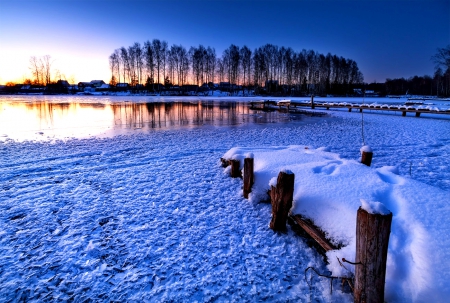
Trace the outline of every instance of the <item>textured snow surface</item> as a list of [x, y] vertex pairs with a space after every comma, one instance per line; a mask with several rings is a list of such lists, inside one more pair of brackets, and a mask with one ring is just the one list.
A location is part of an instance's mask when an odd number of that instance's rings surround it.
[[[261, 301], [352, 302], [352, 295], [341, 292], [336, 283], [330, 296], [329, 280], [308, 274], [309, 287], [303, 272], [309, 265], [321, 272], [328, 271], [321, 257], [290, 230], [287, 234], [275, 234], [268, 227], [270, 219], [270, 205], [243, 200], [240, 180], [229, 178], [219, 164], [220, 157], [233, 146], [277, 146], [302, 145], [333, 153], [340, 159], [331, 159], [315, 174], [325, 179], [333, 176], [343, 165], [332, 161], [351, 161], [358, 159], [361, 143], [360, 122], [354, 114], [336, 113], [333, 119], [318, 118], [313, 124], [271, 124], [231, 128], [198, 128], [189, 130], [137, 131], [135, 135], [48, 142], [17, 142], [7, 139], [0, 143], [0, 301], [35, 301], [70, 300], [177, 302], [250, 302]], [[428, 203], [431, 194], [425, 190], [417, 192], [417, 202], [422, 198], [423, 204], [410, 205], [409, 201], [396, 199], [405, 195], [406, 188], [397, 185], [405, 180], [414, 183], [414, 179], [440, 187], [447, 195], [450, 188], [449, 121], [444, 120], [375, 115], [364, 115], [366, 140], [374, 150], [373, 166], [380, 175], [377, 201], [394, 201], [387, 205], [394, 214], [393, 229], [402, 227], [403, 236], [392, 238], [390, 243], [395, 255], [390, 259], [401, 262], [387, 265], [395, 270], [387, 274], [403, 288], [389, 294], [389, 302], [424, 301], [422, 285], [430, 285], [430, 293], [438, 288], [434, 302], [449, 294], [449, 269], [447, 240], [436, 246], [437, 223], [441, 224], [441, 238], [449, 238], [448, 203]], [[411, 247], [410, 251], [421, 253], [406, 255], [395, 247]], [[421, 254], [425, 242], [430, 244], [426, 255]], [[416, 219], [409, 224], [409, 215], [413, 212]], [[424, 275], [429, 268], [438, 270]], [[330, 188], [330, 195], [340, 196]], [[331, 211], [332, 220], [339, 215]], [[424, 263], [418, 268], [410, 264]], [[393, 174], [396, 169], [400, 176]]]

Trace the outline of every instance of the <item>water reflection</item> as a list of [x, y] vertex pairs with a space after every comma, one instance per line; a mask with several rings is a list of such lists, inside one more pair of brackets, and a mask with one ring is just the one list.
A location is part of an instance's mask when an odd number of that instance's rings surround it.
[[279, 121], [287, 118], [283, 116], [275, 113], [266, 113], [251, 111], [246, 103], [232, 102], [220, 102], [208, 101], [202, 102], [181, 102], [159, 103], [132, 103], [110, 104], [114, 115], [115, 126], [120, 125], [131, 128], [159, 128], [190, 127], [205, 125], [221, 126], [230, 125], [237, 125], [250, 122], [257, 123], [263, 123], [269, 121]]
[[54, 102], [43, 101], [21, 102], [0, 100], [0, 135], [2, 139], [9, 138], [17, 140], [28, 140], [56, 138], [61, 139], [74, 137], [79, 138], [90, 136], [111, 136], [131, 130], [146, 129], [158, 129], [188, 127], [197, 127], [207, 125], [216, 127], [225, 126], [237, 126], [250, 123], [285, 122], [290, 120], [290, 115], [277, 112], [267, 112], [250, 110], [248, 103], [235, 101], [187, 101], [165, 102], [143, 102], [139, 103], [126, 101], [118, 102]]

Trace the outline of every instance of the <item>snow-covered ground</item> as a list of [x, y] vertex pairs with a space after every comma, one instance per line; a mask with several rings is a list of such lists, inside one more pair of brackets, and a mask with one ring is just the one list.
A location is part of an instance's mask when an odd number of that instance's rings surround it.
[[[129, 134], [103, 138], [93, 137], [81, 139], [18, 141], [9, 136], [0, 141], [0, 301], [71, 299], [82, 300], [173, 302], [250, 302], [261, 301], [352, 302], [352, 295], [341, 292], [337, 284], [330, 295], [329, 280], [313, 276], [305, 280], [305, 268], [312, 266], [325, 273], [327, 268], [321, 257], [290, 229], [287, 234], [274, 234], [268, 227], [270, 219], [270, 205], [248, 201], [241, 196], [241, 180], [229, 178], [219, 164], [219, 159], [232, 147], [260, 147], [302, 145], [312, 149], [323, 147], [344, 162], [358, 158], [361, 144], [361, 115], [333, 110], [331, 118], [310, 118], [309, 123], [244, 124], [240, 126], [180, 128], [161, 131], [149, 129], [130, 130]], [[428, 201], [435, 191], [447, 193], [450, 189], [450, 119], [417, 118], [375, 114], [364, 114], [365, 140], [374, 150], [373, 171], [388, 174], [391, 180], [398, 178], [382, 170], [381, 166], [397, 166], [401, 180], [420, 188], [419, 181], [435, 187], [429, 194], [421, 192]], [[437, 299], [450, 295], [448, 285], [442, 284], [448, 276], [448, 247], [439, 247], [429, 257], [433, 266], [441, 262], [440, 272], [429, 272], [427, 284], [437, 291]], [[392, 302], [424, 301], [406, 286], [402, 289], [392, 289], [388, 287], [387, 298]], [[434, 236], [438, 222], [448, 234], [448, 201], [434, 201], [431, 213], [442, 214], [431, 227]], [[388, 278], [396, 279], [395, 273], [410, 272], [412, 262], [420, 262], [409, 255]], [[422, 215], [425, 223], [431, 220], [424, 204]], [[386, 181], [381, 190], [396, 186]], [[395, 251], [397, 260], [403, 259], [402, 251]], [[429, 239], [432, 245], [437, 239]]]

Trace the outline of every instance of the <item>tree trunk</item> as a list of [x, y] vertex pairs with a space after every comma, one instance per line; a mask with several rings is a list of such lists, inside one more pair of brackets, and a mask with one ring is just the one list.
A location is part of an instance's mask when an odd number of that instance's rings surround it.
[[271, 199], [272, 209], [272, 218], [270, 224], [270, 228], [276, 231], [286, 231], [286, 224], [289, 211], [292, 206], [294, 186], [295, 175], [291, 172], [280, 172], [278, 176], [277, 183], [276, 187], [271, 187], [270, 195]]
[[384, 302], [385, 279], [387, 254], [392, 218], [392, 213], [387, 215], [375, 214], [371, 214], [359, 207], [357, 214], [356, 241], [356, 263], [362, 263], [356, 265], [355, 274], [354, 303], [371, 303]]

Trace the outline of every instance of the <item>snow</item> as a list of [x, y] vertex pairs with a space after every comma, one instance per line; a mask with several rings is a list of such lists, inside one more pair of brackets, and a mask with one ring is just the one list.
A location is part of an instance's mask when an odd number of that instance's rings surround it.
[[[325, 264], [321, 256], [289, 228], [287, 234], [275, 234], [268, 227], [271, 212], [270, 204], [259, 202], [267, 197], [266, 189], [281, 170], [291, 170], [296, 176], [293, 211], [307, 216], [324, 229], [335, 242], [348, 245], [328, 254], [328, 259], [345, 258], [353, 262], [356, 211], [361, 205], [361, 200], [381, 203], [394, 214], [388, 256], [386, 302], [445, 302], [450, 293], [450, 242], [449, 204], [450, 176], [450, 121], [442, 118], [420, 118], [364, 113], [365, 139], [375, 151], [371, 168], [358, 163], [361, 136], [360, 115], [330, 110], [332, 117], [311, 118], [303, 122], [250, 124], [221, 127], [200, 127], [157, 130], [144, 127], [105, 137], [95, 136], [47, 137], [48, 133], [24, 139], [15, 139], [14, 129], [1, 128], [0, 144], [0, 301], [61, 301], [66, 300], [178, 302], [247, 302], [262, 301], [353, 302], [351, 294], [341, 291], [336, 280], [331, 294], [328, 280], [308, 274], [305, 282], [305, 269], [311, 266], [324, 274], [329, 270], [344, 275], [349, 272], [335, 263]], [[252, 152], [255, 163], [255, 185], [249, 200], [243, 199], [240, 179], [230, 178], [220, 166], [219, 159], [229, 152], [242, 159]], [[115, 96], [89, 97], [74, 97], [94, 103], [114, 100]], [[29, 97], [28, 101], [44, 98], [56, 103], [64, 97]], [[148, 102], [148, 97], [130, 97], [131, 102]], [[267, 153], [274, 157], [261, 157]]]
[[249, 197], [251, 203], [255, 204], [269, 199], [267, 192], [277, 182], [276, 177], [279, 171], [292, 171], [295, 175], [293, 206], [289, 212], [293, 215], [300, 214], [314, 222], [331, 240], [333, 244], [345, 247], [327, 253], [329, 263], [327, 267], [334, 276], [346, 277], [351, 275], [353, 268], [341, 266], [340, 259], [355, 260], [356, 238], [356, 212], [360, 206], [370, 213], [385, 215], [394, 213], [389, 246], [386, 285], [386, 300], [395, 302], [404, 300], [421, 302], [431, 295], [439, 302], [444, 300], [445, 296], [450, 294], [450, 288], [446, 283], [450, 278], [450, 265], [446, 261], [450, 256], [450, 239], [444, 235], [450, 235], [450, 225], [443, 219], [450, 214], [448, 192], [396, 174], [392, 172], [392, 167], [370, 168], [354, 160], [343, 159], [338, 154], [327, 152], [322, 149], [314, 149], [299, 145], [260, 148], [256, 147], [234, 147], [224, 154], [224, 158], [237, 157], [250, 151], [254, 152], [254, 175], [255, 183]]
[[360, 150], [361, 153], [365, 152], [368, 153], [373, 153], [373, 151], [371, 147], [367, 145], [365, 145], [361, 147]]
[[361, 199], [361, 208], [363, 209], [370, 214], [389, 215], [391, 212], [385, 207], [383, 203], [379, 202], [375, 202], [367, 201], [363, 199]]

